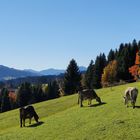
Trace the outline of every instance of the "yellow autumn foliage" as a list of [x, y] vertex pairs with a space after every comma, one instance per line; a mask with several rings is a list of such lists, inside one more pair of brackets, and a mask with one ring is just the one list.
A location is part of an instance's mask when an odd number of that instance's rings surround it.
[[104, 68], [101, 81], [103, 87], [105, 87], [109, 86], [115, 82], [117, 73], [117, 61], [115, 60], [111, 61], [110, 61], [108, 65]]

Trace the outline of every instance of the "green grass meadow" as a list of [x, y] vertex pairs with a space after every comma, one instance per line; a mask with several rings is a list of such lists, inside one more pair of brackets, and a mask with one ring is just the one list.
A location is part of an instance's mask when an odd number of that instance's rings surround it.
[[93, 105], [92, 107], [88, 107], [87, 102], [88, 101], [84, 101], [84, 107], [81, 109], [77, 103], [77, 94], [39, 103], [33, 105], [40, 118], [40, 123], [36, 124], [33, 120], [31, 126], [26, 119], [26, 127], [22, 128], [19, 127], [19, 111], [18, 109], [4, 113], [0, 113], [0, 140], [135, 140], [140, 139], [140, 94], [138, 97], [136, 104], [136, 108], [134, 109], [131, 107], [128, 108], [124, 105], [122, 95], [128, 86], [133, 86], [137, 87], [140, 92], [140, 81], [135, 83], [118, 86], [112, 88], [107, 88], [96, 90], [97, 94], [100, 96], [104, 104], [100, 105], [94, 100], [92, 101]]

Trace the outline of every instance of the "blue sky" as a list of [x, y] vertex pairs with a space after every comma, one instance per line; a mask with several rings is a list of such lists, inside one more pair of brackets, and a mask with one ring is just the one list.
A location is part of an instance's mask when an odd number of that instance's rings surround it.
[[119, 47], [120, 43], [124, 42], [132, 42], [133, 39], [140, 40], [140, 7], [139, 9], [140, 1], [138, 0], [71, 0], [0, 0], [0, 64], [20, 69], [24, 69], [28, 68], [38, 70], [49, 68], [65, 69], [69, 63], [69, 61], [73, 58], [77, 61], [78, 65], [87, 66], [90, 62], [91, 59], [95, 60], [96, 56], [100, 53], [108, 54], [108, 53], [111, 48], [114, 49]]

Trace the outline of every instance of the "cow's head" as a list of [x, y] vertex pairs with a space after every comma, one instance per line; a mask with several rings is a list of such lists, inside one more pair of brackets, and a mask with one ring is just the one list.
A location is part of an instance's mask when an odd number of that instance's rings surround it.
[[127, 99], [124, 95], [123, 97], [125, 106], [127, 103]]
[[38, 116], [36, 113], [34, 116], [35, 121], [38, 122], [39, 117]]
[[99, 102], [100, 105], [102, 103], [100, 97], [96, 97], [96, 101]]

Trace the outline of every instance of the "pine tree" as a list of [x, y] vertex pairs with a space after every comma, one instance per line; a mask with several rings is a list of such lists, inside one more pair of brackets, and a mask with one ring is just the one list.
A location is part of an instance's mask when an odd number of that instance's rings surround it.
[[108, 64], [111, 60], [112, 62], [115, 58], [115, 52], [111, 49], [108, 55]]
[[140, 50], [140, 42], [139, 40], [137, 48], [139, 52]]
[[121, 53], [124, 48], [124, 44], [122, 43], [121, 42], [118, 52], [118, 58], [121, 54]]
[[1, 107], [1, 112], [3, 112], [7, 111], [11, 109], [11, 106], [9, 98], [9, 93], [7, 89], [5, 88], [3, 88], [1, 92], [2, 96]]
[[79, 70], [79, 66], [78, 68], [76, 61], [73, 59], [72, 59], [69, 64], [65, 73], [64, 78], [64, 90], [66, 95], [75, 93], [75, 91], [76, 93], [78, 89], [81, 84], [80, 82], [81, 80], [81, 74]]
[[132, 78], [131, 74], [129, 72], [129, 67], [131, 66], [130, 62], [131, 64], [131, 58], [129, 50], [128, 44], [125, 44], [125, 46], [121, 51], [117, 60], [118, 64], [117, 75], [118, 79], [124, 80], [128, 80]]
[[26, 82], [22, 84], [21, 85], [18, 90], [17, 99], [17, 101], [20, 107], [25, 106], [31, 103], [32, 93], [31, 88], [31, 84]]
[[105, 54], [103, 53], [104, 54], [100, 54], [100, 55], [96, 57], [94, 74], [93, 73], [94, 77], [93, 82], [94, 88], [101, 88], [101, 78], [103, 71], [103, 70], [107, 63], [106, 60]]
[[84, 85], [86, 86], [86, 88], [92, 89], [94, 86], [93, 82], [94, 74], [94, 66], [93, 61], [92, 59], [89, 65], [85, 74], [85, 78], [84, 76], [85, 80], [84, 84], [85, 83]]
[[115, 49], [114, 54], [115, 59], [116, 61], [119, 53], [117, 49]]
[[48, 99], [54, 99], [59, 97], [59, 87], [56, 80], [54, 80], [54, 81], [49, 83], [48, 86]]
[[32, 94], [32, 98], [31, 96], [32, 103], [34, 103], [38, 102], [43, 101], [43, 95], [44, 97], [43, 93], [42, 86], [41, 84], [39, 84], [31, 86]]
[[136, 53], [138, 50], [138, 45], [136, 40], [134, 39], [132, 43], [131, 50], [131, 58], [132, 62], [131, 66], [135, 64]]

